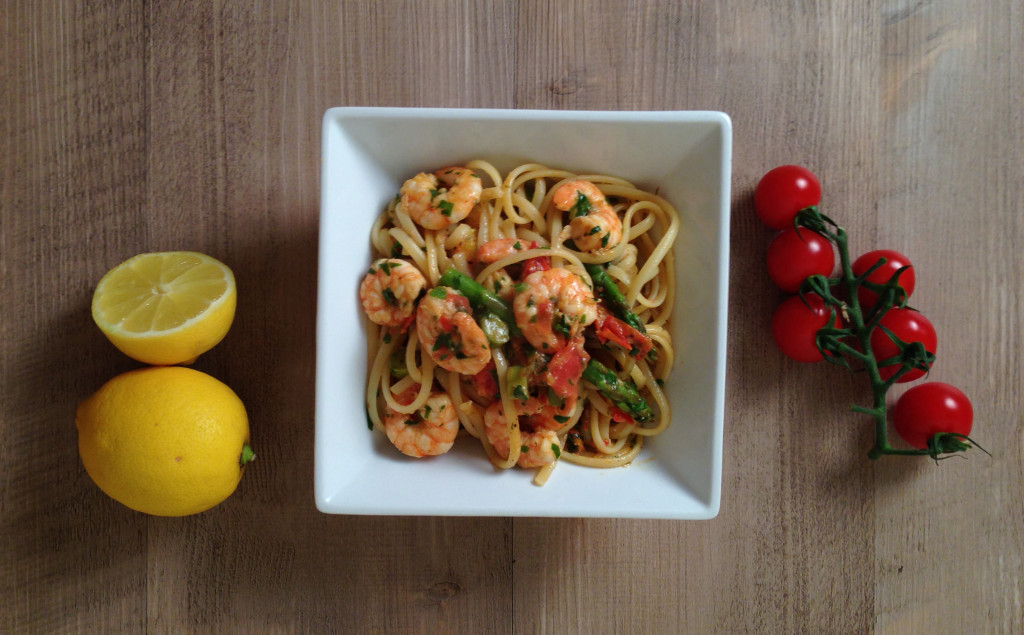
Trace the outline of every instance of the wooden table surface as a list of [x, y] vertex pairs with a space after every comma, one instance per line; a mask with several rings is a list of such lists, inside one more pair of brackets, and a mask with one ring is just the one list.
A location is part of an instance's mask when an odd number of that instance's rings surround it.
[[[1024, 528], [1021, 339], [1024, 220], [1024, 7], [1015, 0], [904, 0], [813, 2], [658, 0], [574, 2], [67, 2], [12, 0], [0, 8], [0, 221], [2, 412], [0, 423], [0, 632], [762, 632], [1024, 632]], [[727, 402], [721, 512], [714, 520], [687, 522], [559, 519], [346, 517], [322, 515], [312, 502], [320, 120], [325, 108], [344, 105], [617, 110], [721, 110], [732, 116], [734, 138]], [[236, 322], [226, 340], [196, 364], [234, 387], [248, 406], [258, 458], [231, 499], [209, 512], [176, 520], [143, 516], [111, 501], [94, 486], [77, 458], [74, 406], [116, 373], [137, 366], [108, 344], [89, 318], [91, 292], [105, 270], [139, 252], [186, 248], [210, 253], [235, 269], [241, 294]], [[752, 214], [751, 192], [761, 173], [784, 162], [809, 166], [824, 182], [824, 210], [847, 226], [854, 251], [891, 247], [912, 257], [918, 272], [914, 304], [934, 322], [941, 338], [933, 379], [957, 384], [975, 403], [975, 437], [993, 453], [935, 463], [927, 459], [866, 460], [871, 424], [848, 407], [870, 399], [867, 382], [835, 367], [792, 363], [777, 353], [769, 335], [769, 319], [780, 298], [762, 267], [769, 235]]]

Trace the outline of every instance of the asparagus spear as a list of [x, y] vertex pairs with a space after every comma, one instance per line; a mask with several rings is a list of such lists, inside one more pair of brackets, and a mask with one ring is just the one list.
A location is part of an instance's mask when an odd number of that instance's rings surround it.
[[[622, 381], [611, 371], [597, 360], [591, 359], [585, 368], [582, 377], [593, 384], [598, 390], [616, 406], [634, 418], [639, 423], [653, 420], [653, 413], [647, 403], [632, 383]], [[517, 335], [520, 333], [515, 323], [511, 308], [498, 296], [490, 292], [471, 278], [451, 267], [439, 279], [440, 284], [457, 290], [465, 295], [475, 309], [488, 311], [506, 321], [511, 332]]]
[[625, 297], [608, 274], [604, 266], [597, 264], [585, 264], [585, 267], [606, 303], [611, 308], [614, 315], [642, 333], [646, 333], [646, 329], [638, 316], [631, 311]]
[[647, 422], [652, 420], [654, 415], [649, 406], [631, 382], [621, 381], [616, 375], [597, 360], [591, 359], [585, 368], [582, 377], [593, 384], [597, 389], [617, 407], [631, 416], [638, 422]]

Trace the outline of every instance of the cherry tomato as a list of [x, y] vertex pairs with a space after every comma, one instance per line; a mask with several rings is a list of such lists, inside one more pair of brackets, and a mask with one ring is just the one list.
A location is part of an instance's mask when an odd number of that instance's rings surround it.
[[[937, 345], [937, 337], [934, 328], [928, 319], [918, 311], [908, 308], [895, 308], [889, 310], [878, 323], [887, 328], [898, 338], [904, 342], [921, 342], [929, 353], [935, 354]], [[879, 327], [872, 331], [870, 341], [873, 355], [877, 363], [898, 355], [900, 349]], [[925, 371], [915, 368], [899, 378], [896, 383], [903, 383], [922, 377]], [[883, 380], [889, 379], [901, 366], [897, 364], [878, 368]]]
[[790, 228], [780, 233], [768, 247], [766, 261], [769, 276], [780, 289], [792, 293], [798, 291], [801, 284], [808, 276], [816, 274], [829, 276], [833, 273], [835, 258], [831, 242], [822, 235], [805, 228], [801, 229]]
[[[892, 250], [874, 250], [866, 253], [856, 259], [852, 266], [852, 271], [855, 276], [860, 276], [878, 262], [880, 258], [885, 258], [886, 262], [871, 273], [865, 280], [877, 284], [885, 284], [902, 267], [909, 267], [898, 276], [898, 282], [905, 292], [908, 299], [915, 288], [915, 276], [914, 269], [910, 261], [904, 255]], [[868, 309], [874, 305], [878, 298], [878, 294], [862, 286], [858, 291], [858, 299], [862, 309]]]
[[[771, 326], [773, 336], [778, 347], [782, 353], [794, 360], [807, 363], [822, 361], [823, 357], [815, 342], [817, 331], [826, 326], [829, 318], [829, 309], [822, 298], [815, 294], [805, 294], [806, 306], [799, 295], [787, 299], [778, 307], [773, 316]], [[837, 328], [841, 326], [841, 320], [837, 314], [834, 324]]]
[[762, 177], [755, 189], [754, 196], [755, 212], [764, 224], [774, 229], [785, 229], [793, 226], [793, 220], [797, 212], [807, 207], [816, 205], [820, 202], [821, 190], [819, 182], [813, 173], [805, 168], [794, 165], [784, 165], [772, 169]]
[[970, 401], [963, 392], [951, 385], [940, 382], [926, 382], [911, 388], [899, 398], [891, 413], [895, 430], [911, 446], [921, 449], [927, 448], [928, 440], [937, 433], [950, 432], [966, 436], [970, 434], [973, 422], [973, 409]]

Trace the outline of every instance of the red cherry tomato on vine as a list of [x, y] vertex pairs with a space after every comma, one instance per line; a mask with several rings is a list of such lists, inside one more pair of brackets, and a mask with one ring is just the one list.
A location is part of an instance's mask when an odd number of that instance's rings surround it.
[[768, 247], [766, 259], [768, 275], [781, 290], [793, 293], [798, 291], [801, 284], [808, 276], [817, 274], [829, 276], [833, 273], [835, 259], [833, 247], [830, 241], [822, 235], [805, 228], [800, 230], [791, 228], [780, 233]]
[[784, 165], [772, 169], [762, 177], [755, 189], [754, 196], [755, 212], [764, 224], [774, 229], [785, 229], [793, 226], [793, 220], [797, 212], [807, 207], [816, 205], [820, 202], [821, 194], [820, 184], [814, 174], [805, 168], [794, 165]]
[[[874, 250], [866, 253], [856, 259], [852, 266], [852, 271], [855, 276], [859, 276], [876, 264], [881, 258], [885, 258], [886, 262], [871, 273], [866, 280], [875, 284], [885, 284], [901, 267], [909, 267], [898, 276], [898, 282], [905, 292], [908, 299], [913, 292], [915, 285], [915, 276], [914, 269], [908, 258], [898, 252], [891, 250]], [[858, 289], [858, 299], [862, 309], [870, 309], [878, 299], [877, 293], [862, 286]]]
[[[929, 353], [935, 354], [937, 346], [937, 337], [933, 326], [923, 314], [910, 308], [892, 308], [879, 320], [879, 325], [887, 328], [898, 338], [906, 343], [921, 342]], [[882, 329], [876, 327], [871, 334], [870, 340], [873, 356], [878, 363], [899, 354], [899, 348]], [[900, 364], [879, 367], [879, 373], [883, 380], [887, 380], [900, 369]], [[924, 376], [924, 371], [915, 368], [899, 378], [896, 383], [908, 382]]]
[[951, 385], [940, 382], [927, 382], [911, 388], [899, 398], [891, 413], [895, 430], [911, 446], [921, 449], [927, 448], [928, 440], [937, 433], [950, 432], [966, 436], [970, 434], [973, 422], [973, 409], [970, 401], [963, 392]]
[[[815, 362], [822, 361], [823, 357], [815, 342], [817, 331], [826, 326], [829, 320], [829, 309], [822, 298], [815, 294], [805, 294], [806, 306], [799, 296], [790, 297], [781, 304], [774, 313], [771, 326], [774, 339], [781, 352], [792, 359], [801, 362]], [[837, 314], [834, 324], [837, 328], [841, 326], [841, 320]]]

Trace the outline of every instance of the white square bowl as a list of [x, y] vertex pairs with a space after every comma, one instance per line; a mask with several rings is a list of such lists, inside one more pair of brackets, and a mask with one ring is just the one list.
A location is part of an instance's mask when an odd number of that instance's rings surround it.
[[[326, 111], [323, 122], [317, 333], [315, 499], [319, 511], [336, 514], [707, 519], [718, 514], [721, 482], [726, 341], [731, 152], [731, 121], [720, 112], [618, 112], [361, 108], [336, 108]], [[430, 459], [413, 459], [396, 452], [384, 435], [368, 431], [364, 402], [368, 347], [356, 289], [371, 260], [369, 237], [371, 225], [405, 180], [423, 169], [466, 162], [484, 158], [503, 171], [529, 161], [582, 173], [605, 173], [623, 177], [670, 200], [681, 213], [681, 226], [676, 246], [677, 300], [672, 326], [677, 361], [666, 386], [673, 412], [670, 429], [645, 443], [642, 454], [628, 468], [594, 469], [562, 463], [543, 487], [532, 485], [533, 471], [493, 469], [479, 443], [460, 442], [448, 455]]]

